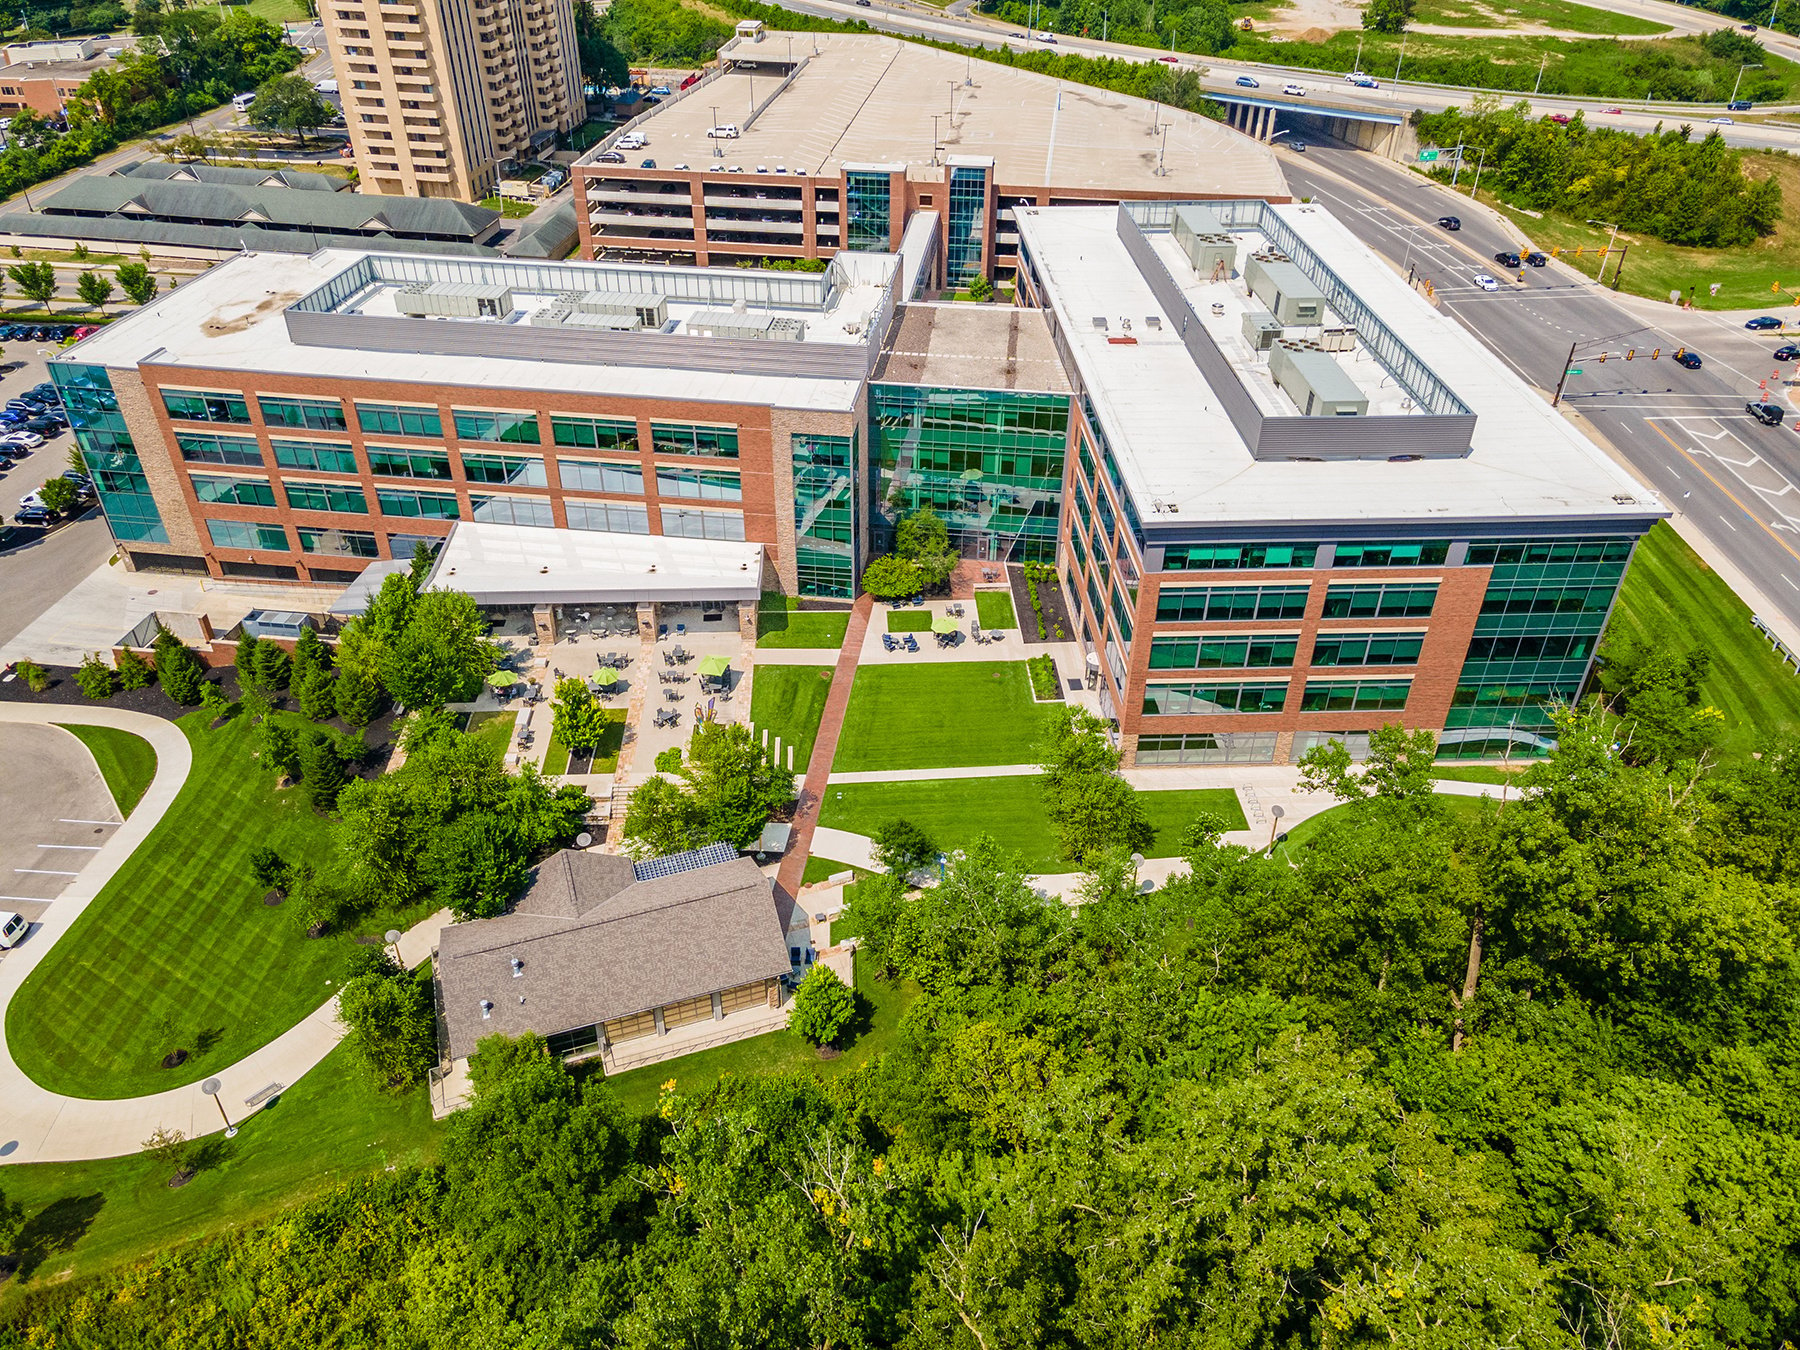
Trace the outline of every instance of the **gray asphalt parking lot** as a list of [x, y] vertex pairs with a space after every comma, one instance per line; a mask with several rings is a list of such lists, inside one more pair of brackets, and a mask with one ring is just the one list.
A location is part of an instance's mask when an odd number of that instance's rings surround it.
[[0, 909], [18, 911], [36, 923], [77, 876], [121, 822], [118, 811], [89, 751], [73, 734], [54, 726], [0, 725], [0, 762], [6, 765], [4, 784], [0, 788], [0, 817], [8, 822], [0, 834]]
[[[69, 432], [65, 430], [46, 439], [45, 444], [17, 459], [11, 471], [0, 471], [0, 512], [9, 523], [21, 498], [68, 468], [68, 451], [73, 442]], [[46, 358], [57, 349], [48, 344], [0, 343], [5, 366], [12, 367], [0, 375], [0, 406], [49, 378]]]

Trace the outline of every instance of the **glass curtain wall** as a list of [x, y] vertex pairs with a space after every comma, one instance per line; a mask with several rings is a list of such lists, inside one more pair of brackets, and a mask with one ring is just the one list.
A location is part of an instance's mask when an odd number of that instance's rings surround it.
[[1549, 745], [1542, 734], [1550, 727], [1549, 705], [1579, 697], [1611, 606], [1631, 556], [1634, 537], [1598, 539], [1478, 540], [1470, 544], [1466, 562], [1493, 568], [1446, 724], [1440, 753], [1447, 757], [1497, 757], [1511, 744], [1513, 753], [1534, 753]]
[[795, 503], [796, 567], [800, 595], [852, 599], [856, 579], [854, 501], [854, 465], [857, 449], [854, 437], [815, 435], [791, 436]]
[[889, 249], [891, 221], [891, 177], [886, 172], [846, 171], [847, 218], [845, 246], [850, 250], [883, 252]]
[[50, 363], [50, 375], [60, 394], [77, 443], [81, 450], [115, 541], [166, 544], [170, 542], [122, 415], [106, 369], [99, 366]]
[[949, 187], [946, 279], [949, 284], [961, 285], [983, 270], [983, 257], [986, 232], [987, 170], [977, 167], [956, 167], [951, 170]]
[[944, 519], [954, 545], [966, 556], [992, 561], [1054, 561], [1070, 411], [1068, 396], [1010, 391], [955, 390], [903, 385], [871, 385], [871, 407], [875, 552], [891, 551], [898, 519], [927, 505]]

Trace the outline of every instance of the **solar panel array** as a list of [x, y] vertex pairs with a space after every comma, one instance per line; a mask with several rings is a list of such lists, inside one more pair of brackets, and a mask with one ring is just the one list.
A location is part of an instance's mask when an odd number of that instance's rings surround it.
[[655, 858], [634, 864], [634, 878], [640, 882], [660, 878], [732, 861], [738, 856], [737, 850], [727, 843], [713, 843], [701, 848]]

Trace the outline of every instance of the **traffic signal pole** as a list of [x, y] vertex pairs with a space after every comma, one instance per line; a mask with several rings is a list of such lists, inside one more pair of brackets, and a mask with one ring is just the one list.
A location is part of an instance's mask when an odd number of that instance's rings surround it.
[[1552, 407], [1558, 406], [1574, 357], [1577, 344], [1572, 342], [1552, 400]]

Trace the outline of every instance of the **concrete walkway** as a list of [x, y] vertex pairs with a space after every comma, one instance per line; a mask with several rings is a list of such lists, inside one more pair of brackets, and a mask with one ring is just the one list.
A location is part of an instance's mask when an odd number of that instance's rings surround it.
[[834, 785], [883, 782], [916, 781], [932, 781], [1017, 776], [1034, 776], [1043, 772], [1038, 764], [1012, 764], [996, 766], [877, 771], [834, 772], [829, 775], [829, 782]]
[[[157, 1128], [177, 1129], [192, 1138], [223, 1128], [218, 1109], [196, 1083], [143, 1097], [103, 1100], [66, 1097], [42, 1088], [19, 1069], [0, 1040], [0, 1163], [74, 1161], [134, 1154]], [[48, 954], [168, 811], [191, 770], [191, 749], [181, 729], [163, 718], [106, 707], [0, 704], [0, 722], [35, 724], [70, 723], [110, 727], [141, 736], [157, 751], [156, 775], [137, 807], [51, 907], [43, 922], [34, 926], [23, 943], [0, 957], [0, 1010], [8, 1005], [28, 975]], [[223, 1085], [219, 1098], [235, 1123], [251, 1112], [245, 1100], [271, 1087], [282, 1092], [317, 1064], [342, 1038], [334, 997], [288, 1032], [217, 1074]], [[399, 945], [403, 960], [410, 966], [429, 957], [448, 914], [446, 910], [409, 929]]]

